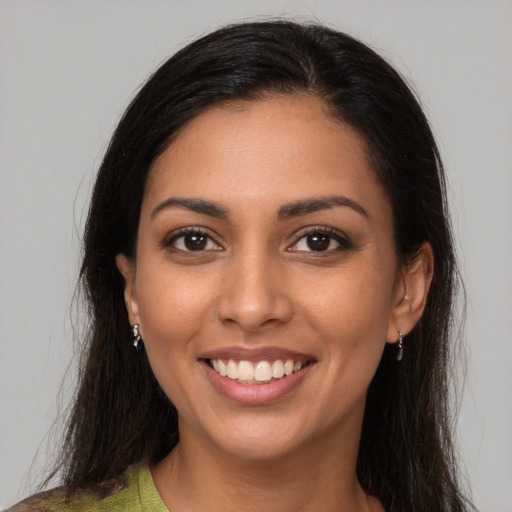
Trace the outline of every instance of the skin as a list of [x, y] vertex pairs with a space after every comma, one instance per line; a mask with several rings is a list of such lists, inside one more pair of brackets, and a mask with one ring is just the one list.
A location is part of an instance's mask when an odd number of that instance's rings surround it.
[[[405, 269], [398, 266], [393, 243], [392, 208], [370, 165], [364, 140], [349, 126], [328, 116], [321, 100], [313, 96], [285, 95], [259, 101], [220, 105], [193, 119], [153, 165], [143, 198], [135, 262], [120, 254], [116, 263], [126, 282], [125, 299], [131, 324], [139, 323], [148, 358], [158, 382], [179, 411], [180, 442], [174, 450], [152, 469], [153, 479], [167, 507], [175, 512], [209, 510], [352, 511], [383, 510], [377, 500], [366, 495], [358, 483], [355, 470], [366, 392], [386, 345], [411, 330], [422, 314], [432, 273], [432, 251], [425, 243], [415, 263]], [[313, 361], [299, 385], [280, 400], [258, 405], [241, 404], [223, 395], [211, 382], [201, 358], [206, 352], [227, 347], [289, 349], [308, 355]], [[290, 214], [290, 203], [334, 196], [347, 198], [353, 203]], [[159, 206], [171, 198], [208, 200], [224, 210], [225, 219], [177, 205]], [[192, 228], [207, 236], [201, 250], [188, 250], [192, 235], [182, 236], [182, 228]], [[324, 238], [321, 250], [313, 250], [311, 231]]]

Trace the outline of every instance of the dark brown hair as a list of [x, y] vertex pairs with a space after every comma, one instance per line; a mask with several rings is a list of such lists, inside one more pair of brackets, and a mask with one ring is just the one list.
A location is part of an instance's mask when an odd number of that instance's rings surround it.
[[167, 61], [153, 74], [131, 103], [117, 127], [98, 174], [85, 231], [84, 257], [80, 278], [90, 310], [90, 339], [84, 339], [80, 381], [59, 465], [66, 485], [73, 489], [119, 475], [132, 463], [142, 460], [156, 461], [168, 454], [178, 440], [176, 409], [158, 386], [144, 353], [136, 353], [131, 346], [130, 328], [123, 299], [123, 281], [115, 265], [115, 255], [122, 252], [134, 258], [140, 208], [148, 173], [152, 163], [187, 122], [213, 105], [230, 100], [255, 100], [269, 94], [310, 93], [322, 99], [333, 116], [351, 125], [366, 140], [375, 173], [384, 187], [393, 206], [396, 252], [402, 265], [413, 259], [423, 241], [430, 242], [434, 252], [435, 272], [424, 316], [407, 338], [404, 359], [398, 364], [388, 345], [368, 392], [357, 466], [358, 477], [364, 489], [379, 498], [388, 512], [464, 511], [469, 507], [459, 490], [451, 438], [447, 380], [454, 295], [458, 281], [446, 201], [443, 169], [436, 144], [421, 107], [402, 77], [369, 47], [347, 35], [316, 25], [305, 25], [284, 21], [230, 25], [195, 41]]

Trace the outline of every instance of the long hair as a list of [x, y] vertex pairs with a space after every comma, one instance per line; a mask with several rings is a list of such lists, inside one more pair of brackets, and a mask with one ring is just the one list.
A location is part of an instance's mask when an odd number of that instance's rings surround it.
[[463, 511], [469, 508], [459, 489], [451, 437], [447, 379], [455, 291], [458, 279], [446, 200], [444, 173], [435, 140], [419, 103], [400, 75], [369, 47], [349, 36], [318, 25], [306, 25], [285, 21], [230, 25], [193, 42], [163, 64], [150, 78], [130, 104], [114, 134], [99, 171], [92, 198], [84, 238], [84, 257], [79, 278], [89, 307], [90, 339], [84, 339], [80, 380], [59, 464], [65, 485], [72, 489], [118, 476], [130, 465], [141, 460], [156, 462], [168, 454], [179, 439], [176, 410], [157, 384], [144, 352], [135, 354], [131, 345], [130, 329], [123, 298], [123, 281], [114, 263], [118, 252], [134, 257], [141, 202], [151, 164], [170, 144], [186, 123], [212, 106], [230, 100], [256, 100], [270, 94], [311, 94], [323, 100], [332, 116], [352, 126], [366, 142], [374, 172], [385, 189], [393, 209], [396, 254], [401, 265], [408, 265], [424, 241], [430, 242], [434, 253], [435, 271], [424, 315], [408, 337], [404, 358], [398, 365], [388, 345], [368, 392], [357, 464], [358, 479], [365, 490], [380, 499], [387, 511]]

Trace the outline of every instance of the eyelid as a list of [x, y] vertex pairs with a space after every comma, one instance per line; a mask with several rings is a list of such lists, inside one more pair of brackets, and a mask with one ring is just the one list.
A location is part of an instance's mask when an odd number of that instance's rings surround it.
[[310, 252], [315, 253], [315, 251], [295, 251], [290, 249], [291, 246], [297, 245], [300, 240], [312, 234], [322, 234], [330, 237], [340, 244], [339, 248], [326, 251], [318, 251], [316, 255], [331, 253], [336, 250], [343, 250], [352, 249], [354, 246], [350, 239], [343, 231], [329, 226], [319, 225], [315, 225], [311, 226], [308, 226], [293, 234], [294, 240], [287, 248], [290, 252]]
[[[218, 240], [217, 234], [212, 234], [211, 230], [198, 226], [187, 226], [174, 230], [165, 236], [162, 242], [162, 248], [168, 248], [173, 245], [176, 240], [188, 234], [197, 234], [205, 236], [213, 242], [213, 243], [220, 248], [214, 250], [223, 250], [223, 246]], [[182, 252], [196, 252], [194, 251], [188, 251], [181, 249], [175, 249]], [[196, 251], [199, 252], [207, 252], [205, 251]]]
[[[293, 234], [293, 242], [287, 245], [288, 252], [309, 252], [313, 253], [316, 251], [301, 251], [290, 249], [302, 239], [312, 234], [322, 234], [330, 237], [341, 245], [338, 248], [325, 251], [318, 251], [318, 255], [329, 253], [338, 250], [346, 250], [354, 248], [354, 245], [346, 234], [340, 230], [329, 226], [321, 225], [305, 226]], [[172, 231], [165, 236], [161, 244], [163, 248], [169, 248], [178, 239], [188, 234], [197, 234], [206, 236], [210, 240], [219, 248], [213, 250], [224, 250], [223, 244], [219, 241], [219, 237], [216, 233], [212, 233], [210, 229], [198, 226], [186, 226]], [[196, 252], [194, 251], [187, 251], [182, 249], [174, 248], [178, 251], [183, 252]], [[209, 250], [197, 251], [198, 253], [212, 251], [210, 248]]]

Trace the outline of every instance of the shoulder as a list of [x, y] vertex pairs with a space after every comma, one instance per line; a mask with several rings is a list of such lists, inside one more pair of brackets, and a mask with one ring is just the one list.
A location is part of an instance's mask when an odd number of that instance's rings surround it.
[[[159, 496], [151, 497], [157, 490], [149, 486], [153, 485], [149, 470], [146, 466], [136, 465], [131, 467], [120, 477], [97, 484], [88, 486], [72, 491], [64, 487], [58, 488], [35, 495], [12, 507], [8, 512], [89, 512], [124, 511], [128, 510], [136, 512], [144, 510], [143, 497], [149, 494], [152, 502], [159, 498]], [[163, 507], [159, 506], [153, 510], [163, 511], [167, 510], [161, 501], [160, 502]], [[142, 483], [150, 489], [141, 488], [140, 483]]]
[[66, 510], [66, 492], [64, 488], [59, 488], [37, 494], [15, 505], [8, 510], [8, 512], [51, 512], [55, 511]]

